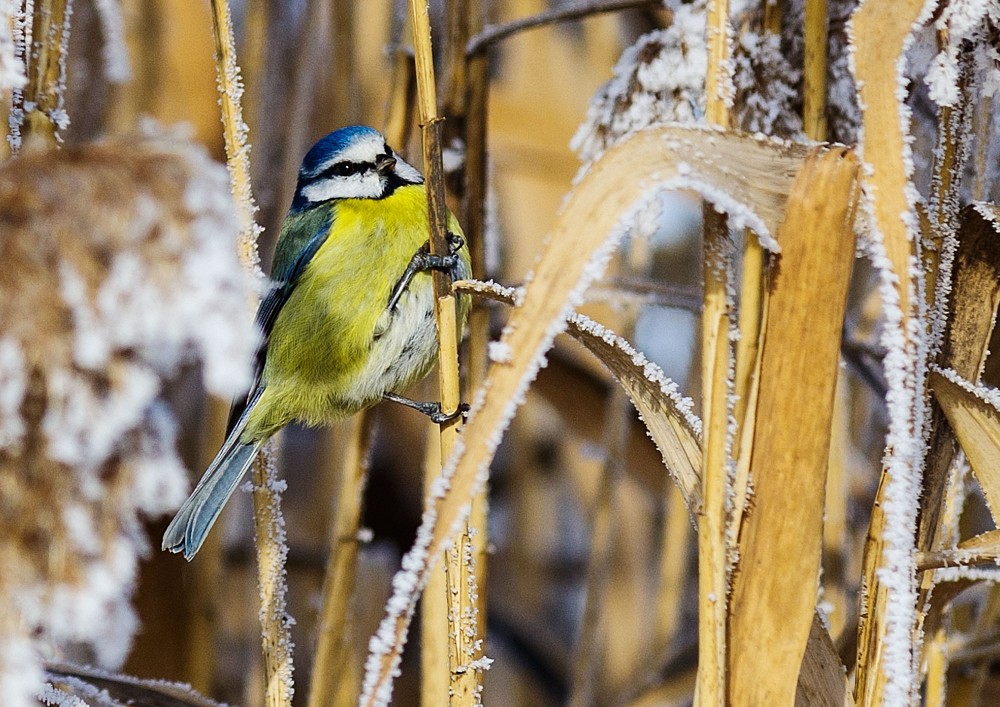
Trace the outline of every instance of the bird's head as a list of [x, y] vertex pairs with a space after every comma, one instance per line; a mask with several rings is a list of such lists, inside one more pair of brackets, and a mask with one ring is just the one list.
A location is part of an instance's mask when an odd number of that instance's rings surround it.
[[292, 210], [299, 211], [334, 199], [355, 198], [381, 199], [389, 195], [399, 186], [422, 183], [422, 177], [416, 169], [405, 161], [389, 147], [383, 135], [369, 126], [349, 126], [326, 135], [314, 144], [304, 158], [299, 171], [297, 188], [292, 205]]

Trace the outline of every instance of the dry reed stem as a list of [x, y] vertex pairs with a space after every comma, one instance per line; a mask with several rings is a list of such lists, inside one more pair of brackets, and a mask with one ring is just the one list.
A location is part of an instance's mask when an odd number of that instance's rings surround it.
[[[991, 288], [976, 271], [988, 263], [989, 257], [979, 258], [979, 263], [969, 262], [968, 247], [983, 248], [976, 241], [983, 236], [984, 219], [974, 211], [959, 212], [959, 205], [963, 148], [968, 138], [964, 133], [971, 108], [968, 84], [971, 67], [968, 59], [959, 60], [959, 100], [955, 106], [941, 108], [938, 142], [935, 152], [934, 174], [930, 202], [934, 211], [927, 216], [924, 232], [931, 245], [926, 256], [925, 279], [929, 308], [934, 311], [941, 257], [947, 237], [957, 238], [964, 252], [962, 265], [952, 264], [947, 276], [951, 277], [955, 293], [949, 288], [951, 313], [938, 361], [942, 365], [951, 367], [954, 362], [962, 368], [961, 375], [976, 381], [983, 361], [950, 361], [956, 356], [966, 357], [948, 340], [953, 335], [963, 335], [970, 346], [967, 353], [981, 352], [981, 341], [977, 338], [983, 335], [981, 326], [963, 319], [980, 305], [979, 301], [966, 299], [970, 293], [975, 298], [987, 295]], [[917, 540], [917, 550], [936, 550], [939, 521], [946, 495], [946, 486], [955, 452], [953, 439], [943, 425], [940, 410], [932, 409], [932, 434], [925, 466]], [[960, 279], [954, 268], [973, 266], [972, 280], [967, 281], [965, 272]]]
[[[676, 482], [677, 495], [690, 511], [690, 520], [679, 503], [674, 505], [681, 523], [688, 524], [694, 520], [696, 510], [700, 505], [699, 485], [697, 475], [702, 465], [702, 452], [697, 429], [689, 425], [689, 419], [677, 406], [677, 402], [648, 377], [644, 359], [636, 360], [630, 346], [623, 339], [608, 334], [583, 315], [575, 314], [568, 319], [567, 332], [587, 348], [604, 364], [627, 393], [662, 455], [664, 464]], [[840, 707], [853, 704], [843, 665], [829, 636], [818, 616], [814, 614], [798, 680], [796, 704], [803, 706]], [[456, 290], [484, 296], [513, 305], [516, 301], [512, 293], [484, 287], [474, 282], [462, 281], [456, 283]]]
[[[257, 539], [258, 579], [261, 604], [262, 640], [265, 674], [265, 704], [269, 707], [290, 707], [292, 694], [292, 644], [285, 606], [284, 548], [279, 505], [279, 494], [270, 482], [275, 462], [274, 444], [267, 444], [253, 465], [254, 493], [254, 519]], [[251, 190], [249, 152], [240, 102], [243, 90], [236, 59], [231, 17], [227, 0], [212, 0], [213, 31], [224, 135], [231, 186], [236, 202], [242, 235], [239, 242], [239, 256], [246, 269], [253, 275], [260, 275], [257, 242], [259, 229], [254, 220], [255, 206]]]
[[350, 605], [354, 594], [364, 489], [367, 476], [373, 416], [363, 411], [344, 422], [345, 452], [340, 469], [340, 482], [330, 540], [330, 552], [323, 588], [323, 601], [317, 627], [318, 636], [307, 707], [354, 704], [356, 700], [357, 675], [350, 629]]
[[[958, 245], [951, 271], [950, 314], [938, 359], [940, 366], [954, 370], [960, 376], [972, 382], [978, 381], [986, 358], [1000, 295], [1000, 253], [995, 246], [997, 232], [995, 224], [996, 207], [976, 203], [964, 209], [958, 215]], [[931, 408], [930, 433], [925, 468], [925, 494], [935, 494], [938, 500], [924, 504], [920, 526], [922, 539], [918, 549], [926, 552], [941, 549], [939, 519], [945, 494], [944, 485], [957, 452], [955, 434], [944, 418], [944, 401], [938, 400]], [[922, 579], [917, 605], [923, 606], [934, 589], [934, 577], [926, 573]], [[921, 614], [915, 631], [923, 630], [926, 620]], [[992, 488], [989, 482], [981, 479], [981, 485]]]
[[[728, 594], [727, 500], [731, 490], [728, 474], [727, 452], [729, 405], [729, 335], [730, 317], [727, 288], [730, 274], [729, 236], [725, 218], [706, 205], [704, 209], [703, 248], [703, 307], [701, 321], [701, 361], [704, 459], [701, 477], [703, 501], [698, 527], [698, 651], [699, 655], [695, 703], [698, 707], [722, 707], [727, 700], [726, 633]], [[707, 123], [726, 129], [730, 122], [727, 95], [729, 91], [729, 0], [715, 0], [708, 5], [706, 23], [707, 66], [705, 86]]]
[[[486, 55], [478, 55], [469, 59], [465, 72], [465, 145], [466, 151], [463, 214], [463, 221], [471, 257], [472, 272], [481, 277], [488, 277], [486, 259], [486, 208], [488, 197], [487, 117], [489, 86], [489, 64]], [[477, 530], [473, 540], [473, 555], [479, 583], [479, 606], [476, 636], [486, 638], [488, 555], [488, 489], [484, 487], [474, 500], [469, 525]], [[486, 308], [474, 306], [469, 316], [468, 327], [467, 384], [470, 391], [478, 390], [486, 378], [490, 335], [490, 312]], [[478, 29], [482, 20], [482, 13], [478, 3], [474, 1], [468, 10], [476, 16], [470, 18], [468, 30]]]
[[[557, 326], [568, 316], [568, 303], [580, 300], [584, 286], [596, 275], [596, 268], [587, 268], [595, 256], [603, 255], [610, 233], [617, 233], [620, 217], [649, 192], [648, 175], [658, 173], [663, 189], [679, 178], [677, 167], [682, 161], [689, 169], [676, 186], [706, 184], [753, 209], [763, 233], [776, 234], [790, 185], [802, 158], [802, 147], [706, 129], [665, 126], [638, 132], [606, 151], [588, 170], [569, 195], [555, 223], [521, 307], [513, 311], [501, 343], [513, 354], [508, 362], [494, 363], [463, 432], [463, 443], [446, 464], [451, 484], [442, 498], [427, 499], [426, 513], [435, 520], [428, 536], [414, 551], [420, 553], [425, 548], [432, 563], [449, 543], [465, 517], [473, 495], [484, 483], [486, 470], [521, 396], [538, 370], [539, 361], [551, 345]], [[413, 599], [409, 597], [384, 618], [380, 634], [390, 645], [366, 679], [373, 698], [365, 704], [374, 704], [391, 680], [408, 628]], [[427, 572], [419, 567], [414, 578], [417, 588], [425, 585]]]
[[63, 119], [63, 88], [66, 55], [69, 43], [69, 14], [67, 10], [68, 0], [36, 0], [33, 11], [31, 35], [33, 39], [28, 51], [26, 76], [28, 81], [22, 92], [15, 94], [21, 98], [13, 108], [25, 111], [20, 128], [25, 147], [50, 147], [55, 145], [59, 124]]
[[[415, 51], [418, 103], [423, 140], [423, 147], [430, 228], [430, 251], [436, 254], [447, 254], [447, 213], [441, 152], [441, 119], [438, 115], [429, 15], [428, 0], [410, 0], [410, 11]], [[444, 412], [456, 411], [460, 403], [460, 387], [458, 367], [458, 329], [455, 298], [450, 291], [450, 282], [446, 273], [437, 270], [434, 274], [435, 310], [439, 339], [438, 376], [441, 407]], [[472, 705], [481, 702], [482, 668], [467, 668], [468, 658], [464, 644], [455, 647], [462, 653], [451, 659], [449, 642], [429, 641], [431, 636], [438, 636], [439, 632], [424, 636], [422, 651], [432, 651], [432, 660], [423, 662], [425, 681], [431, 678], [427, 670], [434, 672], [440, 670], [449, 675], [449, 703], [455, 705]], [[470, 596], [465, 590], [455, 595], [446, 591], [448, 634], [464, 640], [463, 616], [475, 614], [476, 607], [470, 605]], [[456, 445], [461, 422], [460, 417], [440, 426], [440, 460], [448, 459]], [[445, 555], [446, 574], [463, 577], [464, 552]], [[469, 530], [467, 525], [455, 544], [463, 550], [468, 542]]]
[[960, 543], [954, 548], [929, 552], [918, 553], [917, 560], [918, 571], [985, 563], [997, 563], [1000, 559], [1000, 530], [995, 529], [980, 534]]
[[[767, 328], [762, 337], [758, 416], [765, 415], [768, 423], [754, 428], [751, 467], [755, 487], [753, 512], [746, 517], [740, 539], [740, 565], [733, 578], [729, 641], [729, 698], [733, 704], [790, 704], [794, 699], [798, 674], [814, 614], [821, 555], [824, 496], [841, 335], [854, 253], [853, 221], [858, 195], [858, 160], [846, 148], [819, 149], [808, 158], [795, 183], [779, 238], [782, 248], [779, 271], [771, 278]], [[810, 341], [810, 355], [803, 358], [796, 342]], [[822, 230], [830, 237], [818, 240], [811, 235]]]
[[[910, 265], [914, 234], [901, 214], [913, 215], [909, 194], [909, 174], [904, 158], [905, 140], [901, 106], [898, 100], [900, 60], [913, 27], [925, 4], [924, 0], [900, 0], [892, 3], [866, 0], [853, 15], [854, 61], [865, 139], [862, 156], [875, 225], [880, 233], [887, 257], [897, 278], [896, 291], [901, 320], [897, 325], [902, 333], [907, 351], [914, 346], [908, 333], [908, 323], [912, 314]], [[886, 677], [883, 661], [887, 589], [876, 577], [886, 548], [883, 538], [885, 493], [888, 487], [887, 466], [880, 482], [865, 548], [864, 592], [867, 598], [861, 612], [855, 692], [855, 701], [866, 706], [880, 704]], [[902, 413], [913, 418], [911, 411]]]
[[827, 132], [826, 104], [827, 80], [828, 14], [827, 0], [806, 0], [804, 15], [804, 56], [803, 79], [803, 128], [807, 136], [814, 140], [825, 140]]

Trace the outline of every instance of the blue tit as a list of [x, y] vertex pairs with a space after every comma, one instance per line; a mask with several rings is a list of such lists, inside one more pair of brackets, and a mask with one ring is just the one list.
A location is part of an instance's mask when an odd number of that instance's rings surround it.
[[[191, 558], [198, 551], [219, 514], [267, 439], [293, 420], [312, 426], [330, 424], [386, 398], [407, 404], [443, 421], [439, 406], [405, 399], [397, 393], [427, 374], [437, 359], [437, 337], [431, 269], [448, 269], [455, 278], [470, 277], [470, 261], [459, 224], [450, 212], [448, 218], [450, 254], [441, 256], [430, 255], [427, 199], [421, 174], [390, 148], [381, 133], [366, 126], [343, 127], [319, 140], [303, 158], [294, 198], [280, 230], [273, 262], [270, 288], [257, 310], [256, 323], [262, 338], [248, 394], [233, 404], [224, 445], [165, 532], [162, 548]], [[459, 330], [463, 332], [470, 302], [463, 296], [458, 299]]]

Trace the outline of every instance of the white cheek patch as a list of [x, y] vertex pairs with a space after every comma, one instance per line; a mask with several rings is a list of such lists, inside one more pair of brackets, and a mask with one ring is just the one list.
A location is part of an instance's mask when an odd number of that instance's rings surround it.
[[332, 199], [355, 198], [379, 198], [383, 190], [382, 180], [377, 173], [371, 171], [363, 173], [344, 177], [336, 176], [312, 183], [302, 189], [302, 194], [310, 203], [316, 203], [328, 201]]

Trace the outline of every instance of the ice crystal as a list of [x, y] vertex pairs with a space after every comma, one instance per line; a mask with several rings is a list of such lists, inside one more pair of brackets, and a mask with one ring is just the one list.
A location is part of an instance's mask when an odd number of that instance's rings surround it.
[[942, 106], [953, 106], [959, 99], [959, 56], [971, 47], [983, 43], [1000, 28], [1000, 6], [994, 0], [953, 0], [944, 6], [935, 23], [936, 28], [946, 37], [946, 44], [934, 59], [925, 79], [929, 89], [930, 98]]
[[621, 138], [637, 130], [663, 122], [695, 122], [704, 111], [705, 76], [707, 69], [707, 51], [705, 43], [705, 0], [696, 1], [677, 7], [670, 27], [646, 34], [624, 52], [613, 70], [613, 78], [600, 89], [591, 102], [586, 120], [573, 137], [571, 146], [585, 162], [592, 160]]
[[224, 170], [200, 151], [171, 137], [146, 134], [119, 141], [21, 157], [0, 168], [0, 340], [0, 507], [0, 554], [5, 568], [0, 584], [0, 693], [6, 706], [28, 705], [42, 688], [41, 660], [56, 657], [69, 644], [88, 647], [95, 662], [113, 667], [123, 662], [137, 625], [129, 601], [140, 555], [149, 549], [140, 517], [166, 512], [182, 500], [189, 482], [175, 451], [176, 424], [161, 399], [162, 381], [187, 363], [201, 362], [206, 388], [229, 397], [247, 383], [255, 336], [245, 308], [250, 287], [236, 256], [237, 226]]

